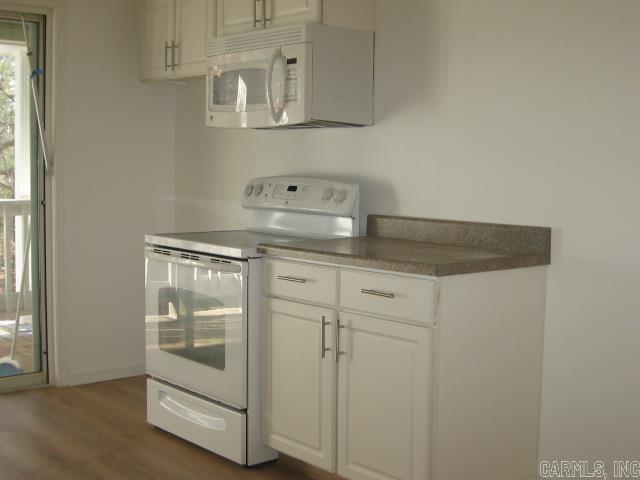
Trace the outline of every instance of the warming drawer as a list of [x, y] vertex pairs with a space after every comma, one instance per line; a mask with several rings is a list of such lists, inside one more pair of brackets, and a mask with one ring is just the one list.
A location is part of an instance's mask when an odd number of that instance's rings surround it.
[[149, 423], [235, 462], [246, 465], [246, 414], [223, 407], [217, 404], [154, 380], [150, 379], [147, 382], [147, 419]]

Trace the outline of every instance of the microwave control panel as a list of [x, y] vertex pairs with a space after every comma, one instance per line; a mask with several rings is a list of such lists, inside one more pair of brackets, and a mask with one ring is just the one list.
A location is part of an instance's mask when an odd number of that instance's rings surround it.
[[268, 178], [253, 179], [244, 187], [242, 207], [252, 209], [267, 209], [322, 213], [343, 216], [352, 216], [358, 203], [359, 189], [357, 185], [309, 177], [266, 177]]
[[287, 61], [286, 86], [285, 100], [287, 104], [296, 104], [300, 102], [300, 95], [301, 91], [300, 84], [300, 67], [297, 58], [288, 58]]

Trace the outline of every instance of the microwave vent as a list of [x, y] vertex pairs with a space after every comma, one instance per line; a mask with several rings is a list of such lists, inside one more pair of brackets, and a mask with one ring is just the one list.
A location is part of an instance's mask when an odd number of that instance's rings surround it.
[[207, 56], [213, 56], [258, 49], [277, 47], [283, 45], [302, 43], [306, 42], [306, 34], [307, 30], [304, 24], [300, 24], [287, 27], [277, 28], [272, 28], [224, 37], [210, 41], [208, 45]]
[[298, 124], [286, 125], [271, 127], [259, 128], [264, 130], [277, 129], [299, 129], [322, 128], [342, 128], [357, 127], [361, 127], [364, 125], [360, 125], [348, 123], [336, 122], [320, 120], [313, 120]]
[[179, 257], [183, 259], [199, 261], [200, 259], [200, 257], [196, 255], [185, 253], [181, 253]]
[[153, 248], [153, 252], [157, 254], [159, 254], [168, 256], [172, 255], [170, 251], [157, 248]]

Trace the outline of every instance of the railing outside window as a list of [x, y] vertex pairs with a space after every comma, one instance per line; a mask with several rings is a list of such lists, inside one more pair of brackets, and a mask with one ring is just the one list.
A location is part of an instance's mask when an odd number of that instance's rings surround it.
[[24, 303], [22, 311], [29, 311], [31, 307], [30, 294], [30, 268], [24, 268], [24, 250], [28, 232], [31, 207], [31, 199], [0, 199], [0, 247], [1, 251], [0, 260], [0, 312], [15, 312], [20, 282], [24, 270], [25, 277], [25, 295], [23, 299]]

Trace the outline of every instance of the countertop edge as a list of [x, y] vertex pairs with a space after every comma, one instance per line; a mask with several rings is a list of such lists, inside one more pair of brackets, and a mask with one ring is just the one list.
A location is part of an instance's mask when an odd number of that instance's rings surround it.
[[405, 273], [437, 277], [441, 277], [530, 267], [545, 266], [550, 264], [550, 254], [516, 254], [503, 256], [498, 258], [438, 265], [383, 259], [377, 259], [358, 257], [349, 255], [306, 250], [290, 246], [280, 246], [263, 244], [258, 246], [258, 252], [267, 255], [280, 256], [293, 259], [313, 261], [401, 273]]

